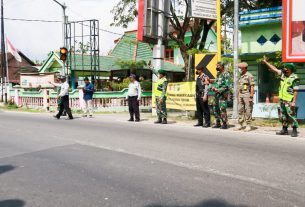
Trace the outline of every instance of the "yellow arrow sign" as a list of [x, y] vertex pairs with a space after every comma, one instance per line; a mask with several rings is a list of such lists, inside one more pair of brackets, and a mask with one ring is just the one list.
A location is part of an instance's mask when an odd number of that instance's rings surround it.
[[217, 75], [217, 71], [216, 68], [218, 57], [217, 59], [217, 54], [196, 54], [195, 57], [195, 67], [199, 66], [204, 68], [204, 73], [211, 79], [215, 79]]

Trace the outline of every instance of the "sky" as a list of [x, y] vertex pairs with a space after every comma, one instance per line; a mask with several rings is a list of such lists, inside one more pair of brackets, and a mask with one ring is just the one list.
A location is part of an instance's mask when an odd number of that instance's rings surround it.
[[[58, 51], [62, 44], [62, 23], [52, 23], [30, 22], [5, 20], [5, 32], [8, 38], [17, 49], [34, 61], [37, 60], [41, 61], [47, 58], [47, 54], [51, 51]], [[132, 30], [137, 28], [136, 23], [131, 24], [128, 29], [119, 28], [110, 26], [113, 16], [110, 11], [119, 0], [58, 0], [58, 1], [67, 5], [67, 15], [70, 21], [75, 21], [93, 19], [99, 20], [100, 28], [122, 34], [127, 30]], [[6, 18], [29, 19], [36, 19], [62, 21], [62, 8], [52, 0], [4, 0], [4, 15]], [[114, 40], [121, 36], [100, 31], [100, 55], [106, 55], [114, 46]]]

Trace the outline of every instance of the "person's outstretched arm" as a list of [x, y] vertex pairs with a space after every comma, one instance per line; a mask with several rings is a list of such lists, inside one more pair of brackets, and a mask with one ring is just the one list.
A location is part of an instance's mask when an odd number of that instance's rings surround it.
[[262, 62], [266, 64], [271, 71], [279, 75], [283, 74], [282, 73], [282, 71], [277, 68], [273, 65], [268, 62], [268, 58], [265, 56], [264, 55], [263, 60]]

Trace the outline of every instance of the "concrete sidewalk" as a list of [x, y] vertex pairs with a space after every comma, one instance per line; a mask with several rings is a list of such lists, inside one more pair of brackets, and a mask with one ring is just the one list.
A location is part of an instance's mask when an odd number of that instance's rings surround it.
[[[110, 120], [114, 120], [118, 122], [126, 122], [129, 118], [129, 114], [127, 113], [113, 113], [109, 114], [94, 114], [94, 117], [92, 119], [88, 118], [82, 118], [82, 114], [75, 114], [74, 117], [77, 118], [88, 119], [88, 121], [92, 121], [97, 122], [95, 121]], [[194, 120], [190, 120], [186, 117], [181, 117], [182, 113], [177, 114], [173, 113], [175, 114], [169, 114], [168, 121], [169, 125], [174, 126], [181, 126], [190, 128], [194, 128], [193, 126], [198, 121]], [[241, 131], [235, 133], [241, 133], [248, 134], [246, 133], [257, 134], [265, 134], [266, 136], [271, 135], [275, 135], [278, 130], [279, 132], [280, 128], [281, 127], [270, 127], [252, 126], [253, 130], [250, 132], [245, 132]], [[151, 113], [141, 113], [141, 124], [153, 124], [156, 119]], [[23, 112], [4, 110], [2, 110], [2, 112], [9, 113], [24, 113], [43, 116], [50, 116], [51, 119], [53, 114], [54, 113], [39, 113]], [[230, 120], [229, 123], [229, 129], [226, 131], [234, 131], [235, 126], [237, 122], [235, 121], [237, 120]], [[299, 134], [298, 138], [305, 138], [305, 128], [300, 128], [299, 130], [298, 128]], [[289, 129], [289, 132], [291, 132], [291, 129]], [[219, 129], [214, 129], [217, 130], [221, 130]], [[289, 134], [288, 137], [290, 137]]]
[[[185, 127], [194, 128], [193, 125], [196, 124], [197, 120], [188, 120], [187, 117], [183, 118], [177, 118], [177, 116], [173, 116], [169, 115], [168, 121], [169, 125], [183, 126]], [[114, 119], [120, 122], [126, 122], [129, 118], [129, 114], [127, 113], [120, 113], [116, 114], [96, 114], [93, 119], [96, 120]], [[282, 128], [278, 127], [268, 127], [252, 126], [253, 130], [250, 132], [246, 132], [240, 131], [240, 133], [245, 133], [243, 134], [252, 133], [270, 135], [275, 135], [277, 131], [278, 131]], [[151, 113], [142, 113], [141, 116], [142, 123], [149, 124], [153, 124], [156, 119], [156, 118], [151, 115]], [[235, 126], [237, 122], [235, 121], [237, 120], [230, 120], [229, 123], [229, 127], [228, 131], [234, 131]], [[299, 130], [298, 128], [299, 134], [298, 138], [305, 138], [305, 128], [300, 128]], [[290, 133], [292, 129], [289, 129]], [[217, 130], [221, 130], [219, 129], [214, 129]]]

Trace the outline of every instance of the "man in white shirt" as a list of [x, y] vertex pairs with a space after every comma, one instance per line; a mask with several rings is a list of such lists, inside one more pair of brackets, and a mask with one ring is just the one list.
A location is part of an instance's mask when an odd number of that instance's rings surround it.
[[130, 118], [128, 121], [134, 121], [138, 122], [140, 121], [140, 117], [139, 102], [141, 99], [141, 88], [140, 84], [136, 79], [136, 75], [132, 74], [130, 76], [130, 81], [131, 81], [128, 88], [128, 92], [126, 98], [128, 100], [128, 104], [129, 108]]
[[60, 108], [58, 114], [55, 116], [53, 116], [59, 120], [62, 115], [64, 110], [67, 112], [68, 116], [68, 120], [72, 120], [73, 118], [70, 107], [69, 106], [69, 85], [67, 81], [65, 76], [61, 76], [63, 77], [60, 77], [61, 84], [58, 84], [50, 82], [48, 82], [54, 86], [59, 87], [60, 87], [60, 92], [57, 98], [61, 100], [60, 103]]

